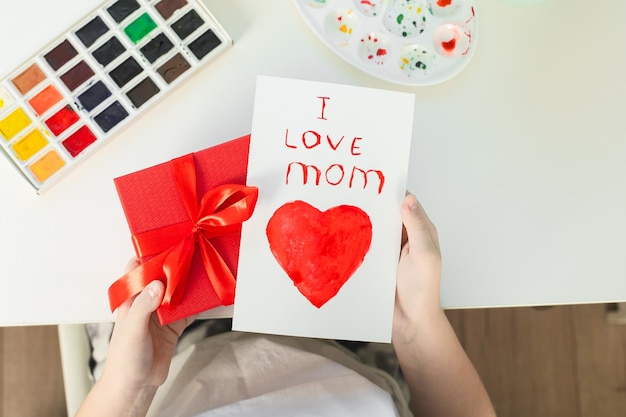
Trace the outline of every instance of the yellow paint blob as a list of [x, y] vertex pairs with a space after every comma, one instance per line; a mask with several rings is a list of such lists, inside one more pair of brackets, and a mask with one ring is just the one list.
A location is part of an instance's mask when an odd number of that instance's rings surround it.
[[29, 125], [31, 121], [30, 120], [22, 108], [18, 108], [11, 113], [6, 117], [0, 121], [0, 134], [7, 140], [9, 140]]
[[43, 183], [55, 173], [65, 165], [65, 162], [59, 155], [55, 150], [51, 150], [45, 154], [45, 155], [29, 166], [29, 169], [40, 183]]
[[0, 108], [1, 110], [4, 106], [4, 99], [3, 101], [0, 97]]
[[41, 132], [38, 130], [34, 130], [22, 138], [15, 142], [12, 146], [13, 150], [19, 159], [23, 161], [27, 161], [48, 144], [48, 142]]

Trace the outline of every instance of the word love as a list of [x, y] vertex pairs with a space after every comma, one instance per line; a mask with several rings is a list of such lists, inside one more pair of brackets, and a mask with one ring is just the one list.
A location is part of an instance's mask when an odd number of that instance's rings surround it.
[[[385, 182], [385, 177], [382, 171], [373, 169], [364, 169], [355, 165], [346, 168], [346, 163], [333, 163], [326, 167], [320, 167], [315, 164], [310, 164], [300, 161], [295, 161], [288, 164], [285, 181], [288, 186], [291, 176], [299, 176], [303, 186], [311, 181], [318, 187], [322, 181], [331, 186], [337, 186], [344, 184], [351, 188], [361, 185], [364, 190], [376, 180], [378, 195], [382, 192]], [[349, 150], [348, 156], [355, 157], [362, 155], [360, 143], [363, 139], [355, 136], [348, 139], [344, 136], [332, 136], [328, 134], [322, 134], [314, 130], [308, 130], [292, 138], [289, 129], [285, 129], [285, 147], [292, 149], [312, 150], [319, 147], [327, 147], [334, 152], [345, 148]]]
[[[305, 149], [312, 149], [322, 145], [322, 135], [316, 131], [310, 130], [301, 134], [301, 143]], [[334, 139], [329, 135], [325, 135], [325, 141], [332, 150], [336, 151], [345, 139], [345, 135]], [[351, 141], [350, 150], [351, 155], [356, 156], [361, 155], [360, 148], [357, 143], [363, 139], [360, 137], [354, 137]], [[289, 148], [296, 149], [299, 147], [297, 143], [293, 144], [289, 143], [290, 139], [288, 129], [286, 129], [285, 138], [285, 145]]]

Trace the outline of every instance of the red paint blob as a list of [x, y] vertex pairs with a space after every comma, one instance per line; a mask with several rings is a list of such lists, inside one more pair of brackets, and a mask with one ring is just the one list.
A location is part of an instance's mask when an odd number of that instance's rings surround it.
[[387, 53], [386, 49], [380, 48], [379, 50], [378, 48], [376, 55], [379, 56], [385, 56]]
[[440, 7], [444, 7], [449, 6], [452, 2], [452, 0], [437, 0], [437, 5]]
[[453, 38], [449, 41], [445, 42], [441, 42], [442, 48], [446, 51], [452, 51], [455, 49], [456, 45], [456, 38]]
[[266, 233], [272, 253], [299, 291], [318, 309], [335, 296], [341, 288], [360, 266], [369, 250], [372, 237], [372, 226], [369, 216], [358, 207], [345, 205], [333, 207], [323, 212], [303, 201], [294, 201], [278, 208], [267, 224]]

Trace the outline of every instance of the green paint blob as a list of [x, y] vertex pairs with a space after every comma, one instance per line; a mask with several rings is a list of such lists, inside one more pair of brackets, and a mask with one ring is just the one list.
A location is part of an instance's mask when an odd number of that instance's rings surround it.
[[146, 13], [144, 13], [124, 29], [124, 31], [131, 41], [136, 44], [142, 39], [149, 33], [157, 27], [157, 25], [151, 17]]
[[398, 24], [401, 24], [404, 18], [404, 15], [403, 14], [399, 14], [396, 19]]

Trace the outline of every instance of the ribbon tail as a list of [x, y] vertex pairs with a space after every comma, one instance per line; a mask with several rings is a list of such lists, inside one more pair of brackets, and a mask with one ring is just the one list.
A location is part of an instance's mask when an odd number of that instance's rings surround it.
[[167, 251], [138, 266], [134, 269], [130, 271], [113, 283], [109, 288], [108, 293], [110, 308], [112, 313], [127, 300], [139, 294], [148, 284], [154, 280], [163, 280], [164, 276], [162, 264], [168, 253]]
[[233, 274], [217, 251], [207, 239], [201, 237], [199, 242], [202, 259], [208, 278], [222, 305], [232, 305], [234, 302], [236, 281]]
[[170, 251], [165, 258], [162, 265], [162, 270], [166, 278], [166, 283], [165, 294], [162, 303], [165, 306], [176, 307], [180, 302], [186, 290], [187, 282], [195, 247], [195, 239], [193, 233], [187, 237]]

